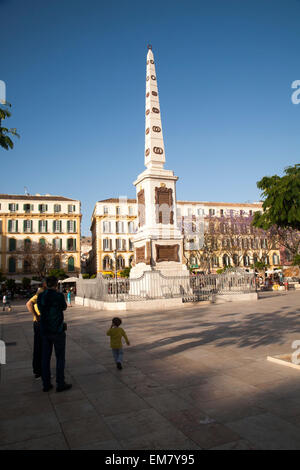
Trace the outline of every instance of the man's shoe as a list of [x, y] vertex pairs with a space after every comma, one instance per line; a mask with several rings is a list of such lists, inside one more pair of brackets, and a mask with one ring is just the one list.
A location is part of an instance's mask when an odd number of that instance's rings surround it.
[[72, 387], [72, 384], [67, 384], [66, 382], [63, 386], [59, 386], [56, 388], [56, 392], [62, 392], [68, 390]]
[[47, 392], [51, 390], [53, 387], [53, 385], [51, 384], [48, 386], [43, 388], [43, 392]]
[[121, 370], [122, 368], [122, 364], [119, 362], [117, 362], [117, 368]]
[[39, 373], [35, 373], [34, 375], [36, 379], [40, 378], [41, 376], [41, 374]]

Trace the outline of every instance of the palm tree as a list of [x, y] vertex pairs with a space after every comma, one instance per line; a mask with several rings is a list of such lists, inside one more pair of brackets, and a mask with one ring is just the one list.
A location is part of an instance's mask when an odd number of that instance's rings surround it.
[[7, 129], [9, 128], [3, 127], [2, 126], [2, 120], [3, 120], [10, 117], [11, 115], [10, 111], [6, 108], [11, 107], [11, 103], [6, 102], [1, 106], [0, 107], [0, 146], [7, 150], [14, 148], [14, 144], [9, 135], [20, 137], [15, 128]]

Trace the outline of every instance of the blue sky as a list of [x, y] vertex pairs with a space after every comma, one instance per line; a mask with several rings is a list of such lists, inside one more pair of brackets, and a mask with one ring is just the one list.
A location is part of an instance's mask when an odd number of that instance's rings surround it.
[[88, 235], [93, 207], [97, 200], [124, 195], [135, 198], [135, 189], [132, 183], [144, 168], [144, 116], [147, 43], [152, 43], [155, 58], [166, 152], [166, 168], [172, 169], [179, 178], [177, 185], [177, 198], [183, 200], [242, 202], [258, 200], [260, 195], [255, 183], [266, 174], [282, 174], [285, 167], [299, 162], [300, 126], [300, 105], [291, 104], [292, 82], [300, 79], [300, 0], [154, 0], [147, 2], [136, 0], [0, 0], [1, 44], [0, 80], [4, 80], [7, 88], [7, 100], [13, 104], [13, 117], [7, 122], [10, 127], [16, 127], [21, 135], [13, 151], [0, 150], [1, 166], [0, 193], [23, 194], [25, 185], [31, 193], [62, 195], [82, 200], [82, 234]]

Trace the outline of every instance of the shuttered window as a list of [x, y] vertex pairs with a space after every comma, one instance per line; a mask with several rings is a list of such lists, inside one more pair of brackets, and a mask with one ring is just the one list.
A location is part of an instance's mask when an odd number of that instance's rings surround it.
[[16, 220], [8, 220], [8, 232], [13, 233], [19, 232], [18, 231], [18, 221]]
[[71, 220], [67, 222], [67, 231], [68, 233], [72, 233], [76, 232], [76, 221]]
[[14, 212], [18, 210], [19, 206], [18, 204], [14, 203], [10, 203], [9, 206], [9, 211]]
[[47, 212], [48, 208], [48, 205], [46, 204], [39, 204], [39, 211], [42, 213]]
[[53, 221], [53, 232], [56, 233], [61, 233], [62, 231], [62, 221], [58, 220], [54, 220], [56, 221]]
[[10, 238], [9, 241], [9, 249], [10, 253], [11, 251], [15, 251], [16, 249], [16, 239], [12, 238]]
[[24, 220], [23, 223], [23, 232], [25, 233], [32, 232], [33, 228], [33, 222], [30, 220]]
[[48, 230], [48, 221], [46, 220], [40, 220], [39, 223], [39, 232], [42, 233], [46, 233]]
[[75, 268], [74, 265], [74, 259], [72, 256], [68, 258], [68, 272], [73, 272]]

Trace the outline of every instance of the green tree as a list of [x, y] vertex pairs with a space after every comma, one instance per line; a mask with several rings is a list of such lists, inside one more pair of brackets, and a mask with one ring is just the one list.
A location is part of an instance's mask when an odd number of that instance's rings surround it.
[[19, 133], [18, 135], [16, 128], [12, 128], [8, 129], [8, 128], [2, 126], [2, 121], [12, 116], [8, 108], [12, 107], [10, 106], [12, 105], [7, 102], [6, 103], [0, 106], [0, 146], [5, 149], [8, 150], [13, 148], [14, 144], [9, 135], [19, 137]]
[[299, 266], [300, 268], [300, 254], [299, 254], [295, 255], [295, 256], [293, 260], [293, 263], [291, 263], [295, 266]]
[[253, 225], [259, 228], [266, 230], [273, 226], [284, 228], [290, 228], [296, 230], [300, 230], [300, 164], [285, 168], [285, 175], [281, 177], [274, 175], [270, 177], [266, 176], [257, 182], [257, 187], [262, 190], [263, 206], [263, 212], [256, 212], [254, 215]]
[[127, 267], [125, 268], [121, 271], [120, 272], [120, 276], [123, 277], [128, 278], [130, 274], [131, 267]]
[[58, 280], [62, 280], [68, 277], [68, 276], [63, 269], [57, 269], [53, 268], [48, 271], [48, 276], [55, 276]]

